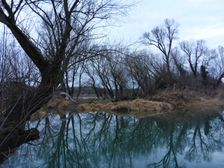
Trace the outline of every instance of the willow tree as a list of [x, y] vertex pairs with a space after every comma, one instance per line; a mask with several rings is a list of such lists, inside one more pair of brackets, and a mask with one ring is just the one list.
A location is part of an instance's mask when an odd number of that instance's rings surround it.
[[4, 113], [3, 119], [1, 119], [0, 128], [5, 126], [10, 122], [16, 123], [27, 120], [32, 113], [33, 113], [49, 100], [51, 93], [59, 84], [63, 79], [65, 70], [69, 65], [71, 58], [77, 57], [77, 62], [85, 60], [85, 55], [77, 53], [78, 47], [86, 40], [90, 40], [91, 36], [91, 31], [95, 29], [98, 23], [102, 27], [101, 21], [109, 19], [113, 13], [114, 14], [120, 11], [120, 5], [114, 1], [108, 0], [0, 0], [0, 23], [6, 26], [11, 32], [22, 48], [35, 65], [39, 71], [41, 78], [39, 85], [35, 88], [22, 90], [21, 94], [13, 101], [10, 104]]

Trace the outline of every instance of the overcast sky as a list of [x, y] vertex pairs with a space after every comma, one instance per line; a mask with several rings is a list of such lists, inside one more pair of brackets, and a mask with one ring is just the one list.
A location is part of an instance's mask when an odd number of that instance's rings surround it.
[[129, 10], [129, 14], [118, 21], [117, 26], [111, 27], [113, 28], [108, 28], [106, 32], [108, 35], [109, 40], [118, 42], [121, 41], [127, 44], [131, 44], [138, 40], [144, 32], [149, 31], [154, 27], [158, 25], [162, 24], [165, 18], [174, 19], [179, 25], [179, 34], [180, 40], [199, 39], [205, 39], [208, 46], [212, 48], [220, 45], [224, 45], [224, 0], [143, 0], [139, 0], [137, 4]]

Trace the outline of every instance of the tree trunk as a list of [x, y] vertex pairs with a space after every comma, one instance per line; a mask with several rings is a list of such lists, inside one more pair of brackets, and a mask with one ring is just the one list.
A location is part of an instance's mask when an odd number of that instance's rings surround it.
[[16, 149], [18, 147], [22, 144], [30, 141], [35, 140], [39, 138], [39, 132], [38, 130], [34, 128], [29, 130], [23, 131], [19, 129], [15, 129], [12, 127], [10, 127], [6, 129], [0, 129], [0, 164], [3, 163], [4, 160], [7, 159], [8, 155], [14, 152]]
[[[6, 158], [2, 155], [7, 155], [15, 150], [18, 146], [31, 140], [33, 140], [39, 137], [39, 133], [38, 130], [30, 129], [32, 130], [25, 131], [25, 125], [27, 120], [29, 120], [30, 116], [34, 113], [50, 100], [52, 96], [53, 90], [58, 86], [59, 82], [63, 79], [63, 75], [60, 71], [60, 67], [55, 68], [54, 66], [48, 66], [45, 72], [41, 74], [42, 76], [42, 80], [40, 84], [37, 88], [27, 86], [23, 88], [18, 88], [20, 92], [17, 92], [17, 95], [12, 92], [9, 98], [9, 105], [6, 111], [3, 116], [0, 120], [0, 163]], [[3, 131], [1, 130], [9, 130], [9, 133]], [[11, 97], [16, 97], [12, 100]]]
[[57, 69], [53, 66], [49, 66], [44, 73], [41, 74], [42, 78], [42, 80], [38, 88], [28, 88], [30, 87], [23, 88], [24, 90], [20, 92], [19, 91], [19, 95], [14, 95], [18, 98], [14, 99], [14, 102], [10, 102], [10, 106], [9, 107], [6, 111], [4, 117], [4, 121], [1, 122], [1, 127], [6, 127], [9, 125], [14, 125], [17, 127], [21, 127], [23, 130], [26, 121], [30, 118], [30, 116], [48, 102], [52, 95], [53, 91], [58, 85], [62, 79], [62, 75], [60, 75], [59, 66]]

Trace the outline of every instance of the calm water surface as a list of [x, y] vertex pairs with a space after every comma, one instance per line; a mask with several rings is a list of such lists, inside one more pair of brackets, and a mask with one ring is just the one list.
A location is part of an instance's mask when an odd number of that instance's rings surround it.
[[40, 139], [31, 143], [20, 146], [14, 154], [7, 160], [0, 167], [33, 168], [39, 167], [43, 168], [48, 167], [50, 168], [55, 167], [105, 168], [109, 167], [114, 168], [131, 168], [172, 167], [207, 167], [220, 168], [224, 167], [224, 121], [222, 116], [211, 118], [198, 119], [182, 122], [177, 122], [160, 119], [144, 118], [140, 119], [128, 116], [118, 116], [105, 113], [84, 113], [82, 114], [70, 114], [62, 116], [52, 116], [39, 122], [29, 123], [28, 127], [37, 127], [40, 131]]

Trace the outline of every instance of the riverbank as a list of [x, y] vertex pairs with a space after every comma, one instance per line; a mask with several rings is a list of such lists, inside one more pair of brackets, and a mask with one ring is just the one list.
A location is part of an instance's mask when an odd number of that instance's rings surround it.
[[138, 117], [142, 117], [162, 115], [172, 113], [187, 114], [187, 116], [192, 115], [211, 115], [224, 109], [224, 105], [223, 96], [219, 93], [210, 94], [197, 92], [193, 91], [164, 91], [146, 99], [140, 99], [120, 101], [116, 102], [100, 101], [96, 101], [89, 103], [83, 103], [78, 105], [77, 110], [80, 112], [96, 111], [97, 112], [112, 112], [122, 114], [128, 114], [133, 115]]
[[46, 117], [48, 113], [52, 113], [62, 115], [68, 112], [105, 112], [114, 113], [120, 115], [129, 115], [141, 118], [147, 117], [162, 116], [167, 118], [172, 117], [179, 117], [192, 118], [205, 115], [205, 116], [212, 115], [219, 113], [224, 109], [224, 103], [222, 94], [219, 92], [211, 94], [199, 92], [191, 91], [163, 91], [158, 93], [153, 96], [146, 99], [139, 99], [119, 101], [113, 102], [109, 100], [93, 99], [82, 101], [81, 99], [79, 103], [70, 102], [70, 101], [61, 97], [54, 97], [49, 101], [47, 105], [42, 108], [32, 115], [31, 120], [35, 120]]

